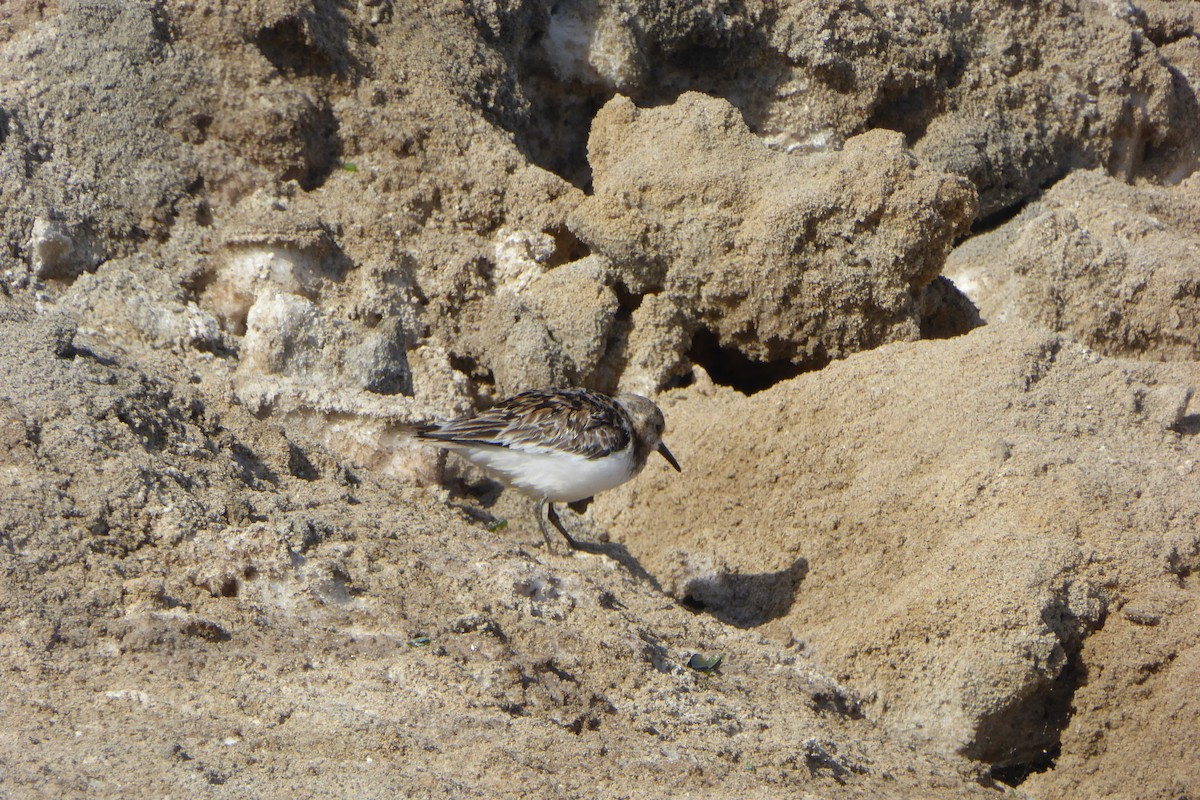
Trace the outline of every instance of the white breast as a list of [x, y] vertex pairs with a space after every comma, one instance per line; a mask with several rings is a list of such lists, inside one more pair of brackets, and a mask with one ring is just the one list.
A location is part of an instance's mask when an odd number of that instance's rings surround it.
[[483, 468], [502, 482], [536, 498], [543, 498], [552, 502], [574, 502], [618, 486], [632, 478], [637, 473], [632, 444], [624, 449], [598, 459], [588, 459], [582, 456], [558, 452], [536, 453], [501, 447], [477, 446], [460, 446], [453, 449], [471, 462]]

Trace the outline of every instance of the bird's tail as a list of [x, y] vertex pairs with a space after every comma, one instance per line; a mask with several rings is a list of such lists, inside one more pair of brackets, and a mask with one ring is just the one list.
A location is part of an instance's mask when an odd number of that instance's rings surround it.
[[392, 431], [397, 435], [402, 437], [423, 440], [428, 440], [433, 438], [427, 435], [437, 430], [438, 426], [432, 423], [407, 423], [396, 425], [392, 427]]

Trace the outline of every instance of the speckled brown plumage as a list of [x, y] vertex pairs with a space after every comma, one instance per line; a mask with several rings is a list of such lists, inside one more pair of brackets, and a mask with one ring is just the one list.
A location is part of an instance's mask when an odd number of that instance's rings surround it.
[[630, 417], [611, 397], [585, 389], [543, 390], [526, 391], [502, 401], [476, 416], [424, 427], [418, 430], [418, 437], [462, 445], [498, 446], [534, 452], [571, 452], [594, 460], [626, 448], [634, 434]]

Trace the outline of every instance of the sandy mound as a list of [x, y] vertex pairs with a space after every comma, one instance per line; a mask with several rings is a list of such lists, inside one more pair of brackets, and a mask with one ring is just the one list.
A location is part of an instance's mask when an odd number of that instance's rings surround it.
[[1195, 176], [1175, 187], [1133, 187], [1099, 172], [1078, 172], [1060, 182], [1012, 221], [985, 235], [975, 237], [954, 251], [946, 266], [946, 274], [969, 291], [988, 321], [1026, 320], [1070, 334], [1075, 340], [1103, 353], [1136, 358], [1195, 361], [1200, 354], [1200, 234], [1200, 187]]
[[[992, 763], [1002, 770], [1045, 770], [1074, 745], [1118, 750], [1128, 739], [1121, 726], [1162, 704], [1195, 708], [1199, 698], [1187, 682], [1154, 672], [1195, 650], [1197, 616], [1189, 579], [1199, 564], [1196, 417], [1188, 412], [1193, 383], [1200, 372], [1109, 361], [1049, 333], [1013, 324], [996, 324], [947, 342], [887, 346], [747, 397], [725, 390], [667, 395], [671, 445], [686, 468], [678, 480], [660, 470], [597, 499], [594, 513], [664, 585], [683, 604], [740, 627], [759, 627], [779, 641], [802, 641], [819, 664], [862, 692], [864, 713], [901, 735]], [[1126, 779], [1162, 789], [1200, 778], [1187, 758], [1163, 763], [1151, 779], [1131, 756]], [[1099, 676], [1105, 685], [1102, 703], [1079, 702]], [[1175, 751], [1177, 730], [1163, 728], [1163, 752]], [[1052, 785], [1074, 779], [1051, 772], [1033, 781]]]

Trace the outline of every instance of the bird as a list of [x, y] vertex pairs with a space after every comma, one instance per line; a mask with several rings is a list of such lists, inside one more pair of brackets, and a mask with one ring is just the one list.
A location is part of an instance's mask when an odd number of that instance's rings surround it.
[[541, 510], [573, 550], [580, 546], [566, 530], [553, 505], [578, 501], [625, 483], [641, 472], [652, 450], [661, 454], [676, 471], [682, 472], [680, 464], [662, 440], [666, 420], [656, 403], [638, 394], [622, 393], [611, 396], [587, 388], [527, 390], [501, 401], [477, 415], [416, 427], [415, 434], [418, 440], [452, 451], [507, 485], [535, 499], [539, 527], [549, 549], [553, 549]]

